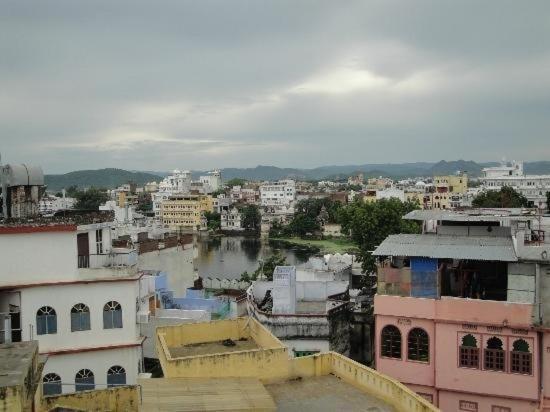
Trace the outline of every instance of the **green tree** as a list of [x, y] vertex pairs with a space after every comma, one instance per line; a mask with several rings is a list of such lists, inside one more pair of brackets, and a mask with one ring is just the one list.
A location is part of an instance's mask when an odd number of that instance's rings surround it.
[[526, 207], [528, 206], [528, 202], [527, 198], [510, 187], [505, 186], [500, 189], [500, 191], [485, 191], [481, 193], [473, 199], [472, 204], [474, 207], [487, 208], [511, 208]]
[[254, 279], [256, 279], [263, 274], [269, 281], [273, 281], [273, 273], [276, 266], [285, 266], [289, 263], [286, 261], [286, 257], [279, 252], [275, 252], [275, 253], [268, 257], [264, 262], [259, 264], [259, 266], [254, 273]]
[[342, 208], [342, 204], [338, 201], [334, 201], [328, 198], [324, 198], [320, 199], [308, 199], [300, 201], [296, 204], [294, 217], [288, 225], [288, 232], [293, 235], [302, 237], [306, 235], [320, 230], [320, 225], [317, 219], [323, 208], [325, 209], [328, 215], [328, 222], [333, 223], [337, 221], [338, 217], [338, 211]]
[[221, 227], [221, 217], [219, 213], [213, 212], [205, 212], [205, 216], [207, 220], [207, 226], [209, 230], [211, 230], [215, 231], [220, 229]]
[[78, 191], [74, 192], [74, 196], [77, 200], [75, 207], [76, 209], [85, 210], [99, 210], [99, 206], [107, 201], [109, 197], [105, 190], [97, 188], [92, 187], [85, 191]]
[[225, 186], [231, 188], [234, 186], [243, 186], [245, 185], [247, 181], [245, 179], [239, 178], [234, 178], [232, 179], [231, 179], [225, 183]]
[[250, 230], [256, 230], [260, 227], [261, 219], [261, 215], [258, 206], [254, 205], [246, 205], [239, 208], [239, 212], [241, 213], [242, 225], [245, 229]]
[[407, 233], [420, 233], [420, 227], [419, 222], [401, 219], [404, 215], [413, 210], [418, 208], [418, 204], [411, 202], [403, 202], [394, 198], [390, 199], [383, 199], [376, 202], [368, 203], [358, 200], [340, 210], [339, 217], [343, 232], [349, 233], [352, 240], [358, 245], [360, 250], [358, 258], [362, 263], [362, 268], [365, 273], [370, 273], [375, 271], [375, 259], [372, 255], [372, 251], [388, 236], [392, 234]]
[[223, 189], [219, 189], [211, 193], [211, 197], [213, 198], [217, 198], [218, 195], [225, 194], [225, 190]]

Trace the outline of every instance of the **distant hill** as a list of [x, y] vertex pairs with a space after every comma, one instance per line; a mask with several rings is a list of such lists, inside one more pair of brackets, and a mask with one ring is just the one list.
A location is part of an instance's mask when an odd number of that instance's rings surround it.
[[80, 188], [95, 187], [114, 188], [129, 182], [134, 182], [139, 186], [151, 181], [158, 181], [162, 178], [151, 173], [139, 172], [132, 172], [125, 170], [113, 168], [105, 168], [107, 169], [89, 170], [85, 170], [70, 172], [65, 174], [51, 175], [45, 175], [45, 183], [49, 191], [57, 191], [74, 185]]
[[473, 161], [457, 160], [459, 161], [445, 161], [443, 160], [433, 165], [430, 169], [430, 175], [447, 175], [456, 173], [458, 171], [466, 172], [470, 176], [480, 176], [481, 172], [484, 167], [488, 167], [496, 165], [498, 163], [482, 163], [480, 164]]
[[[300, 180], [343, 180], [352, 175], [363, 173], [365, 178], [381, 176], [390, 177], [396, 179], [411, 177], [433, 176], [439, 174], [452, 174], [458, 171], [466, 171], [470, 177], [480, 176], [482, 168], [494, 166], [499, 163], [493, 162], [479, 163], [465, 160], [447, 161], [442, 160], [436, 163], [428, 162], [405, 163], [399, 164], [374, 164], [331, 166], [324, 166], [311, 169], [287, 168], [281, 168], [274, 166], [260, 165], [253, 168], [229, 168], [221, 169], [222, 177], [224, 181], [234, 178], [242, 178], [248, 180], [275, 180], [287, 178], [292, 178]], [[91, 186], [113, 188], [130, 181], [140, 185], [150, 181], [159, 181], [170, 173], [165, 171], [149, 172], [129, 171], [111, 168], [107, 169], [77, 171], [59, 175], [46, 175], [45, 178], [48, 189], [54, 191], [74, 185], [81, 187], [87, 187]], [[550, 161], [524, 162], [525, 173], [532, 174], [550, 174]], [[192, 175], [196, 179], [207, 171], [193, 171]]]
[[543, 175], [547, 175], [550, 174], [550, 161], [537, 161], [535, 162], [525, 162], [524, 165], [524, 173], [529, 174]]

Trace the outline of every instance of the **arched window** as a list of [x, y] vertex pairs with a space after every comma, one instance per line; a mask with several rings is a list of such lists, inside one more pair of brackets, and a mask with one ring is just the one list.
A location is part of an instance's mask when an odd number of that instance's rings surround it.
[[532, 372], [532, 355], [530, 351], [529, 345], [527, 341], [523, 339], [518, 339], [513, 342], [513, 347], [512, 351], [510, 355], [510, 366], [511, 372], [515, 373], [526, 374], [530, 375]]
[[408, 359], [411, 360], [423, 362], [429, 362], [429, 337], [426, 331], [422, 329], [418, 328], [414, 328], [409, 331], [408, 337]]
[[125, 385], [126, 383], [126, 373], [124, 368], [120, 366], [113, 366], [108, 370], [107, 375], [107, 383], [108, 387], [111, 387], [119, 385]]
[[401, 359], [401, 333], [397, 327], [392, 325], [387, 325], [382, 329], [381, 336], [381, 354], [383, 357], [396, 358]]
[[51, 334], [55, 334], [57, 331], [57, 319], [55, 310], [52, 307], [46, 306], [40, 308], [37, 312], [36, 319], [36, 326], [38, 335]]
[[90, 330], [90, 312], [88, 306], [82, 303], [80, 303], [73, 306], [71, 310], [71, 331], [79, 331]]
[[114, 301], [110, 301], [104, 305], [103, 313], [103, 317], [104, 329], [122, 328], [122, 310], [121, 306], [118, 302]]
[[501, 371], [505, 371], [505, 352], [503, 348], [502, 340], [494, 336], [487, 340], [486, 347], [484, 351], [484, 369], [488, 370]]
[[78, 371], [75, 377], [75, 390], [78, 391], [89, 390], [93, 390], [95, 387], [94, 375], [92, 371], [88, 369], [82, 369]]
[[55, 373], [47, 373], [43, 378], [43, 395], [57, 395], [62, 393], [62, 389], [61, 380], [60, 376]]
[[462, 337], [462, 343], [460, 347], [459, 364], [460, 367], [475, 368], [479, 368], [479, 349], [477, 345], [477, 340], [472, 334], [468, 334]]

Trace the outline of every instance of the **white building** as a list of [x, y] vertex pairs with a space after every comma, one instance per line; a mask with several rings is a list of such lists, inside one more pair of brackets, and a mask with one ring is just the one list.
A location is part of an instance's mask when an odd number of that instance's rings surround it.
[[208, 194], [220, 190], [222, 187], [222, 183], [221, 172], [217, 169], [210, 172], [204, 176], [200, 176], [199, 180], [203, 187], [203, 193]]
[[377, 200], [384, 199], [389, 199], [394, 198], [398, 199], [403, 202], [405, 201], [405, 194], [403, 189], [399, 189], [392, 187], [376, 191], [376, 198]]
[[129, 249], [116, 249], [111, 247], [111, 229], [113, 225], [111, 214], [96, 214], [92, 216], [75, 215], [73, 220], [35, 220], [31, 223], [5, 224], [0, 226], [0, 244], [2, 268], [0, 272], [0, 312], [8, 313], [11, 321], [0, 335], [5, 339], [15, 341], [38, 340], [41, 354], [49, 356], [43, 372], [44, 391], [49, 394], [96, 388], [100, 389], [112, 384], [135, 384], [141, 367], [143, 339], [140, 335], [138, 321], [147, 321], [147, 312], [152, 296], [154, 300], [154, 281], [144, 284], [137, 270], [137, 251]]
[[63, 196], [59, 197], [51, 195], [47, 195], [42, 197], [39, 203], [39, 211], [41, 215], [49, 215], [54, 213], [60, 210], [68, 210], [73, 209], [77, 201], [77, 199], [65, 196], [63, 190]]
[[503, 187], [507, 186], [512, 188], [526, 197], [533, 207], [537, 207], [544, 210], [547, 208], [546, 199], [546, 192], [550, 192], [550, 175], [525, 175], [523, 169], [523, 162], [512, 161], [510, 165], [504, 164], [496, 167], [484, 168], [480, 179], [483, 184], [483, 189], [488, 190], [499, 190]]
[[234, 231], [240, 231], [244, 230], [242, 223], [242, 218], [241, 214], [237, 208], [234, 207], [228, 210], [222, 210], [220, 215], [221, 225], [221, 230]]
[[274, 182], [265, 182], [260, 185], [260, 203], [262, 210], [263, 216], [278, 218], [285, 218], [294, 214], [294, 210], [296, 195], [295, 181], [287, 179]]
[[137, 213], [134, 205], [129, 205], [127, 204], [123, 207], [119, 206], [117, 202], [113, 200], [109, 200], [104, 204], [99, 206], [99, 211], [113, 211], [115, 218], [115, 220], [118, 224], [133, 223], [136, 218], [144, 218], [141, 214]]

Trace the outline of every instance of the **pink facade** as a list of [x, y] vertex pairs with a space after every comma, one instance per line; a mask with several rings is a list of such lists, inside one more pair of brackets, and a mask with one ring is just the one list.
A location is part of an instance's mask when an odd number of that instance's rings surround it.
[[[376, 366], [379, 371], [396, 378], [433, 402], [444, 411], [496, 412], [533, 411], [539, 406], [541, 381], [539, 337], [544, 334], [532, 328], [532, 317], [533, 305], [526, 304], [454, 298], [429, 299], [393, 296], [375, 295], [375, 319]], [[546, 350], [550, 351], [550, 335], [544, 335], [544, 363], [543, 382], [550, 382], [550, 352], [546, 357]], [[401, 334], [396, 339], [396, 327]], [[410, 337], [411, 330], [416, 330], [416, 334]], [[547, 397], [550, 392], [549, 388], [544, 390]], [[427, 337], [423, 335], [419, 330], [426, 331]], [[419, 360], [418, 351], [423, 351]]]

